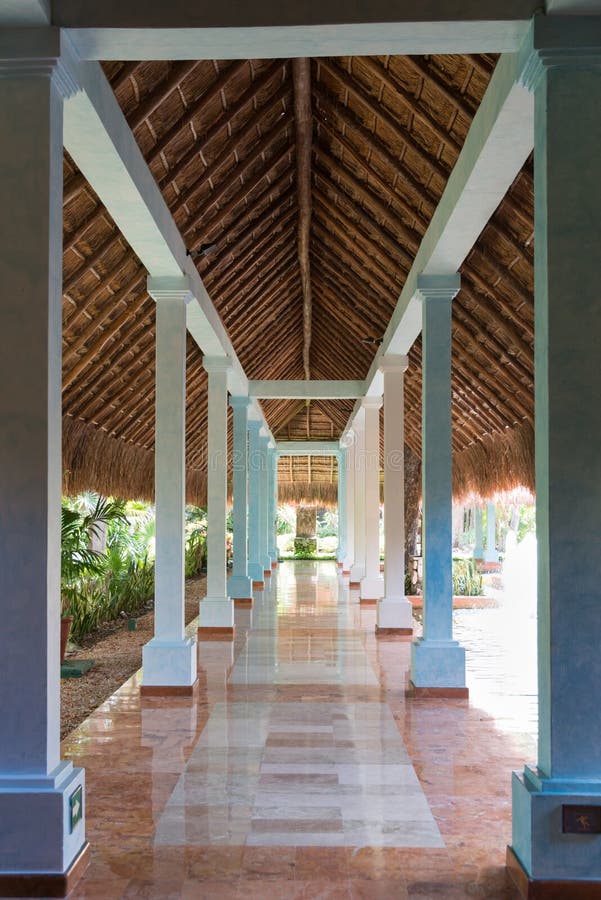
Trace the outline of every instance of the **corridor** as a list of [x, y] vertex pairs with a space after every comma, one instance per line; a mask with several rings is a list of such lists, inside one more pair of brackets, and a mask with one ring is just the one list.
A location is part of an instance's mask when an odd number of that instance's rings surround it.
[[[256, 597], [253, 610], [236, 609], [236, 640], [199, 642], [200, 686], [193, 700], [185, 697], [139, 698], [140, 673], [128, 682], [63, 743], [63, 755], [86, 768], [88, 836], [92, 846], [92, 863], [71, 898], [186, 898], [397, 898], [514, 897], [505, 875], [505, 849], [511, 838], [510, 772], [534, 756], [534, 727], [522, 702], [498, 704], [504, 673], [493, 679], [494, 661], [486, 657], [484, 618], [497, 610], [478, 610], [481, 647], [468, 666], [468, 682], [477, 701], [405, 698], [410, 646], [406, 639], [374, 637], [375, 608], [360, 605], [357, 593], [344, 586], [334, 562], [283, 562]], [[507, 684], [519, 697], [526, 689], [509, 671]], [[464, 615], [459, 627], [468, 635], [469, 618]], [[493, 688], [488, 709], [486, 683]]]

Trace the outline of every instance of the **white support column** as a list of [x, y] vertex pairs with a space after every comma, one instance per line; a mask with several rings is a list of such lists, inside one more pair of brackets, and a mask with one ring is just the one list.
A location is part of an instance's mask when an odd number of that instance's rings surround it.
[[384, 377], [384, 523], [385, 543], [384, 598], [378, 603], [376, 632], [412, 635], [413, 631], [412, 605], [405, 596], [405, 510], [404, 487], [404, 373], [408, 366], [408, 357], [404, 355], [392, 355], [384, 357], [381, 367]]
[[209, 376], [208, 397], [208, 473], [207, 556], [207, 593], [200, 605], [199, 636], [204, 639], [212, 637], [234, 637], [234, 602], [227, 594], [226, 524], [227, 512], [227, 376], [231, 367], [228, 357], [204, 357], [203, 364]]
[[538, 553], [538, 752], [536, 764], [513, 776], [512, 870], [521, 867], [520, 882], [529, 881], [532, 895], [601, 896], [601, 837], [599, 826], [601, 803], [601, 717], [599, 713], [599, 671], [601, 576], [601, 425], [599, 349], [601, 345], [601, 308], [599, 300], [599, 248], [601, 244], [601, 181], [598, 162], [601, 139], [601, 17], [547, 19], [536, 16], [533, 26], [533, 50], [525, 80], [535, 93], [535, 404], [536, 520]]
[[499, 555], [496, 548], [496, 508], [493, 502], [487, 503], [487, 539], [484, 557], [485, 562], [489, 562], [497, 563], [499, 560]]
[[270, 492], [269, 486], [270, 482], [269, 463], [269, 438], [261, 435], [259, 444], [260, 452], [260, 464], [259, 477], [260, 485], [259, 508], [260, 548], [260, 563], [263, 568], [263, 576], [268, 578], [271, 574], [271, 557], [269, 553], [269, 539], [270, 535], [269, 520]]
[[248, 519], [249, 539], [248, 543], [249, 549], [249, 575], [252, 580], [253, 588], [260, 590], [264, 588], [264, 581], [263, 566], [261, 558], [260, 502], [261, 492], [261, 464], [262, 460], [260, 431], [262, 426], [260, 421], [252, 420], [248, 422], [249, 440], [249, 515]]
[[424, 635], [412, 645], [411, 679], [415, 689], [467, 697], [465, 682], [465, 650], [452, 638], [452, 456], [451, 433], [451, 303], [460, 286], [459, 274], [423, 276], [418, 279], [418, 289], [422, 303], [422, 471], [423, 525], [422, 542], [424, 562]]
[[361, 581], [365, 574], [366, 525], [365, 520], [365, 412], [362, 406], [357, 414], [353, 423], [353, 430], [355, 434], [354, 453], [354, 461], [355, 465], [354, 474], [354, 557], [348, 583], [359, 588]]
[[228, 594], [234, 599], [235, 605], [252, 606], [252, 582], [248, 572], [248, 414], [250, 402], [247, 396], [230, 396], [230, 405], [233, 411], [233, 570], [228, 582]]
[[482, 508], [479, 504], [475, 504], [474, 508], [475, 524], [475, 544], [472, 555], [475, 560], [481, 560], [484, 558], [483, 539], [483, 523]]
[[277, 519], [278, 497], [278, 464], [279, 454], [276, 448], [270, 448], [269, 453], [269, 495], [270, 499], [269, 522], [269, 553], [271, 560], [271, 568], [274, 569], [278, 567], [278, 558], [279, 554], [277, 540]]
[[87, 852], [84, 817], [84, 771], [60, 759], [60, 520], [61, 498], [61, 343], [63, 98], [78, 89], [61, 67], [59, 35], [55, 33], [49, 47], [30, 52], [25, 60], [0, 61], [0, 207], [2, 314], [0, 337], [0, 559], [1, 582], [0, 677], [0, 896], [10, 892], [18, 879], [24, 894], [56, 891], [81, 857], [80, 867], [86, 868]]
[[349, 575], [354, 562], [355, 548], [355, 535], [354, 531], [355, 517], [355, 464], [356, 454], [355, 435], [354, 431], [350, 431], [346, 437], [348, 443], [345, 448], [346, 452], [346, 541], [345, 556], [343, 562], [343, 575]]
[[379, 422], [382, 399], [378, 397], [363, 398], [362, 405], [365, 411], [365, 575], [361, 582], [360, 594], [361, 600], [378, 600], [384, 595], [384, 581], [380, 573], [380, 455]]
[[342, 447], [337, 455], [337, 485], [338, 489], [337, 493], [338, 501], [338, 540], [337, 559], [339, 568], [343, 568], [344, 560], [346, 556], [346, 530], [347, 522], [346, 513], [347, 491], [347, 449]]
[[159, 278], [148, 280], [148, 292], [156, 303], [156, 379], [155, 480], [156, 530], [154, 637], [143, 647], [143, 693], [157, 693], [162, 689], [192, 692], [197, 680], [196, 642], [185, 638], [185, 603], [184, 580], [185, 556], [185, 479], [186, 333], [186, 305], [193, 299], [188, 279]]

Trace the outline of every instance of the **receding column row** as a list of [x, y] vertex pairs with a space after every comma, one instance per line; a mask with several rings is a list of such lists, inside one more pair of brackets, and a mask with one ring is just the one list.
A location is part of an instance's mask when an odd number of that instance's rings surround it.
[[[424, 624], [423, 635], [412, 646], [411, 678], [413, 691], [465, 697], [465, 652], [452, 637], [452, 459], [451, 428], [451, 303], [459, 288], [459, 275], [423, 276], [418, 279], [418, 294], [422, 307], [423, 372], [422, 425], [422, 469], [424, 586], [423, 590]], [[345, 457], [350, 470], [345, 479], [345, 503], [339, 508], [339, 518], [346, 523], [345, 571], [350, 569], [350, 585], [359, 588], [361, 602], [377, 602], [377, 634], [413, 634], [412, 606], [405, 595], [404, 461], [404, 403], [403, 380], [408, 361], [406, 356], [387, 356], [382, 359], [384, 410], [384, 579], [380, 573], [380, 443], [379, 412], [382, 402], [380, 397], [365, 397], [354, 420]], [[349, 522], [353, 525], [352, 560], [349, 556]]]

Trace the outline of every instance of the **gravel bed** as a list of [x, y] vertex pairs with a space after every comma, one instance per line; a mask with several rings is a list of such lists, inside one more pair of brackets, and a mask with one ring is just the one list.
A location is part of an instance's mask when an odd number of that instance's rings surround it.
[[[127, 618], [109, 623], [84, 639], [76, 652], [67, 652], [67, 659], [94, 659], [94, 666], [81, 678], [61, 679], [61, 739], [82, 722], [142, 666], [142, 647], [152, 637], [154, 624], [154, 613], [150, 611], [137, 617], [137, 627], [135, 631], [127, 631]], [[206, 580], [203, 575], [186, 581], [185, 591], [186, 599], [186, 624], [197, 616], [199, 602], [204, 595]]]

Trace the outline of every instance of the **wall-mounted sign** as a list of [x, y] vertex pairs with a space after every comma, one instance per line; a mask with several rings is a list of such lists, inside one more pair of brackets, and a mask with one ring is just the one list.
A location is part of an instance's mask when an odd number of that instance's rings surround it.
[[70, 832], [72, 833], [77, 825], [82, 820], [83, 814], [83, 797], [82, 786], [80, 785], [71, 795], [69, 799], [70, 813]]

